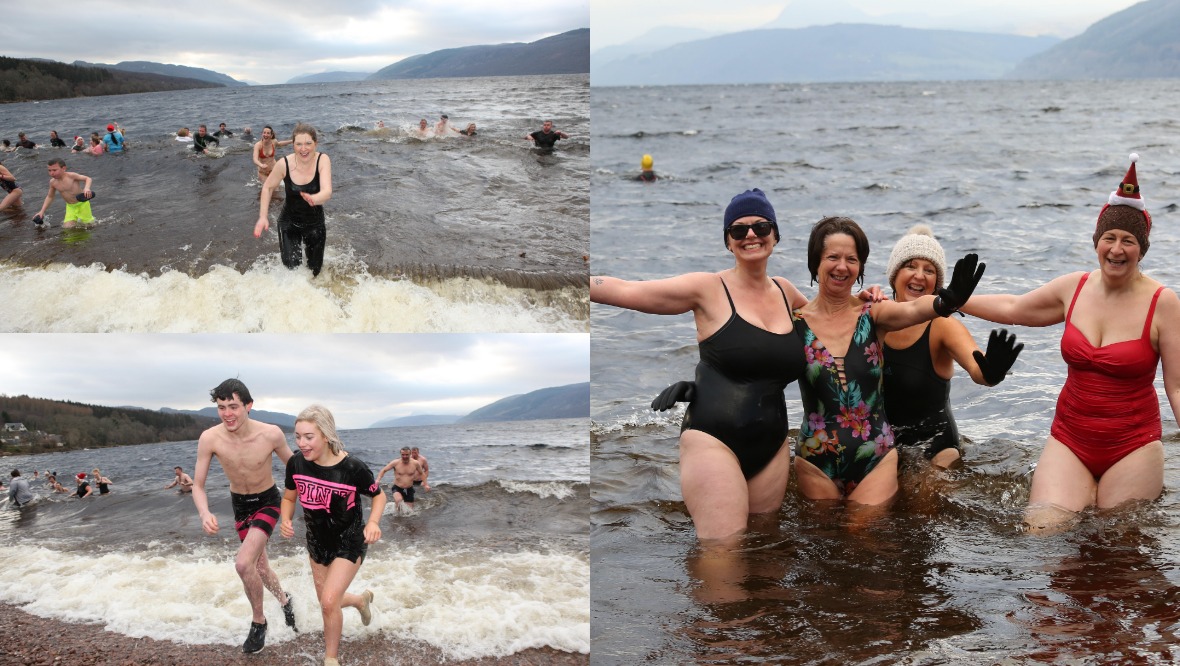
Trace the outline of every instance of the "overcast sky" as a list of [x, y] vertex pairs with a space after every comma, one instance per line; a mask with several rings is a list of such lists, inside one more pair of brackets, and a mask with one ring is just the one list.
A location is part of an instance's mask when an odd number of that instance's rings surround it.
[[208, 391], [226, 378], [239, 377], [251, 391], [257, 409], [296, 414], [312, 402], [329, 407], [341, 428], [365, 428], [384, 418], [423, 414], [464, 414], [502, 398], [540, 389], [589, 381], [589, 336], [582, 334], [371, 334], [301, 335], [257, 334], [244, 335], [116, 334], [0, 334], [0, 394], [69, 400], [88, 404], [198, 410], [211, 405]]
[[[591, 0], [591, 49], [628, 42], [641, 36], [652, 28], [664, 26], [694, 28], [719, 33], [756, 29], [774, 20], [790, 5], [792, 9], [807, 7], [816, 13], [814, 8], [840, 1], [876, 17], [909, 13], [944, 17], [963, 16], [967, 22], [959, 28], [967, 30], [991, 20], [1013, 25], [1016, 33], [1025, 35], [1048, 34], [1065, 38], [1078, 34], [1097, 20], [1135, 4], [1136, 0], [960, 0], [733, 0], [725, 2], [710, 0], [646, 0], [639, 4], [632, 0]], [[904, 24], [882, 18], [883, 23]]]
[[154, 0], [72, 0], [63, 4], [46, 6], [29, 0], [4, 0], [0, 56], [46, 58], [69, 63], [77, 60], [112, 64], [122, 61], [143, 60], [205, 68], [243, 80], [266, 84], [284, 83], [297, 75], [330, 71], [376, 71], [409, 56], [463, 46], [533, 41], [574, 29], [589, 27], [589, 0], [387, 0], [210, 0], [179, 4]]

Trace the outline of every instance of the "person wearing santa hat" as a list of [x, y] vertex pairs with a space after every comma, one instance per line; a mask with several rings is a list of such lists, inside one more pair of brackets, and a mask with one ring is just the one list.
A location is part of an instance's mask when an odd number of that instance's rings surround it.
[[1065, 274], [1023, 295], [975, 295], [962, 308], [962, 312], [998, 323], [1048, 327], [1065, 321], [1060, 345], [1068, 370], [1047, 442], [1036, 465], [1024, 519], [1031, 532], [1049, 534], [1065, 530], [1082, 510], [1093, 505], [1104, 510], [1134, 500], [1153, 500], [1162, 494], [1164, 457], [1160, 411], [1153, 379], [1162, 360], [1165, 390], [1173, 413], [1180, 417], [1180, 301], [1172, 290], [1142, 273], [1139, 264], [1148, 251], [1152, 221], [1139, 190], [1136, 171], [1137, 154], [1132, 154], [1126, 176], [1101, 209], [1092, 238], [1098, 261], [1097, 270]]

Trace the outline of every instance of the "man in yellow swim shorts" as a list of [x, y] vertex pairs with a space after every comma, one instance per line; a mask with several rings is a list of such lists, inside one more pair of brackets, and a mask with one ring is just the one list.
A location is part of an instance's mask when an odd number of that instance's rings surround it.
[[45, 212], [52, 202], [55, 193], [60, 193], [66, 205], [66, 213], [63, 226], [72, 228], [77, 220], [86, 224], [94, 221], [89, 201], [95, 196], [91, 190], [92, 178], [81, 174], [67, 171], [65, 162], [60, 158], [54, 158], [48, 161], [49, 190], [40, 210], [32, 220], [39, 225], [43, 223]]

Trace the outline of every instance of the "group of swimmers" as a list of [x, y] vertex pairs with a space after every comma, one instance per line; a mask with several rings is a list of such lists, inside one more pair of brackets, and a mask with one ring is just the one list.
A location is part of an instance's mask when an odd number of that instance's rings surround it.
[[936, 466], [950, 465], [962, 455], [949, 401], [949, 382], [956, 362], [978, 383], [993, 386], [1005, 378], [1023, 348], [1007, 330], [992, 331], [984, 353], [962, 324], [947, 317], [956, 311], [1006, 325], [1045, 326], [1066, 322], [1061, 346], [1069, 370], [1047, 443], [1035, 468], [1025, 520], [1028, 530], [1045, 534], [1065, 528], [1087, 507], [1111, 508], [1132, 500], [1153, 500], [1162, 493], [1163, 461], [1160, 414], [1153, 381], [1162, 359], [1166, 393], [1174, 412], [1180, 414], [1180, 305], [1175, 293], [1142, 273], [1138, 264], [1148, 249], [1151, 219], [1140, 195], [1133, 154], [1127, 174], [1102, 210], [1092, 237], [1099, 269], [1064, 275], [1024, 295], [972, 295], [985, 267], [971, 253], [957, 262], [948, 282], [944, 250], [924, 224], [912, 229], [893, 247], [886, 273], [895, 301], [868, 290], [853, 296], [853, 284], [863, 283], [870, 243], [858, 224], [848, 217], [828, 217], [813, 225], [807, 247], [808, 269], [820, 292], [809, 300], [784, 278], [767, 276], [766, 265], [780, 237], [774, 209], [760, 189], [735, 195], [724, 215], [723, 238], [735, 261], [733, 269], [641, 282], [598, 276], [590, 278], [590, 300], [655, 314], [694, 313], [701, 358], [694, 381], [675, 382], [657, 397], [652, 408], [666, 409], [677, 401], [688, 401], [680, 442], [681, 491], [701, 541], [725, 543], [744, 532], [752, 515], [776, 513], [783, 501], [792, 464], [783, 388], [798, 379], [805, 414], [793, 458], [799, 492], [808, 499], [842, 499], [864, 505], [884, 505], [899, 492], [897, 447], [920, 449]]
[[[90, 476], [85, 472], [80, 472], [75, 476], [76, 486], [74, 493], [78, 498], [87, 498], [92, 496], [96, 487], [100, 495], [109, 494], [112, 481], [101, 473], [100, 468], [94, 468]], [[28, 480], [21, 476], [19, 469], [13, 469], [10, 474], [11, 478], [9, 486], [9, 500], [15, 507], [22, 507], [36, 499], [36, 495], [33, 491]], [[50, 492], [66, 494], [71, 492], [58, 482], [55, 473], [47, 471], [44, 476], [46, 484]], [[38, 478], [38, 472], [34, 471], [34, 479]], [[91, 484], [89, 478], [93, 478], [93, 488]]]
[[[72, 146], [69, 146], [72, 153], [87, 153], [97, 155], [107, 152], [115, 153], [122, 152], [125, 147], [124, 131], [116, 121], [107, 125], [105, 135], [95, 131], [91, 134], [89, 144], [86, 143], [82, 136], [75, 136]], [[18, 142], [13, 146], [8, 139], [3, 140], [0, 149], [6, 152], [11, 152], [20, 148], [31, 149], [38, 149], [38, 144], [30, 139], [22, 130], [18, 135]], [[66, 142], [60, 138], [56, 130], [50, 130], [49, 146], [53, 148], [67, 148]]]

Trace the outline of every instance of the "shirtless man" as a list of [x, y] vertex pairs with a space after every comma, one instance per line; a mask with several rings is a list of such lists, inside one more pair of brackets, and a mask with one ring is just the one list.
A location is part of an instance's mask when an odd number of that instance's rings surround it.
[[448, 132], [458, 132], [460, 131], [449, 124], [449, 116], [446, 114], [442, 114], [439, 122], [435, 124], [434, 131], [436, 136], [446, 136]]
[[386, 472], [392, 469], [395, 475], [393, 485], [391, 489], [397, 510], [400, 514], [402, 510], [403, 501], [408, 509], [412, 509], [414, 501], [414, 480], [416, 476], [423, 473], [423, 463], [411, 457], [411, 448], [403, 447], [400, 451], [400, 457], [395, 459], [381, 469], [376, 480], [378, 484]]
[[192, 492], [194, 482], [190, 476], [183, 472], [182, 467], [176, 466], [174, 470], [176, 477], [173, 481], [164, 487], [165, 490], [179, 485], [177, 493], [183, 494]]
[[419, 128], [411, 133], [416, 138], [424, 139], [429, 138], [432, 134], [428, 122], [425, 118], [420, 119]]
[[45, 212], [53, 200], [55, 193], [59, 193], [66, 205], [66, 214], [64, 220], [64, 227], [75, 227], [75, 220], [86, 224], [94, 221], [89, 202], [95, 195], [91, 190], [92, 178], [80, 174], [67, 171], [65, 162], [60, 158], [54, 158], [48, 161], [49, 190], [40, 210], [33, 218], [34, 224], [43, 224]]
[[413, 485], [422, 487], [425, 492], [430, 492], [430, 485], [427, 483], [429, 471], [428, 461], [425, 457], [420, 455], [418, 447], [411, 447], [411, 459], [416, 460], [421, 463], [421, 471], [415, 474]]
[[258, 652], [265, 644], [267, 625], [263, 609], [263, 588], [269, 589], [282, 606], [287, 625], [297, 632], [291, 596], [283, 592], [277, 575], [270, 569], [266, 554], [268, 540], [280, 515], [281, 496], [272, 475], [272, 455], [277, 455], [283, 466], [293, 456], [282, 431], [276, 426], [250, 420], [249, 413], [253, 402], [247, 387], [238, 379], [228, 379], [211, 391], [212, 401], [216, 403], [221, 423], [203, 432], [198, 441], [197, 457], [192, 495], [206, 534], [216, 534], [219, 528], [217, 518], [209, 509], [205, 486], [212, 458], [217, 457], [229, 483], [236, 527], [241, 544], [235, 562], [236, 571], [241, 579], [253, 613], [251, 628], [242, 650], [246, 653]]

